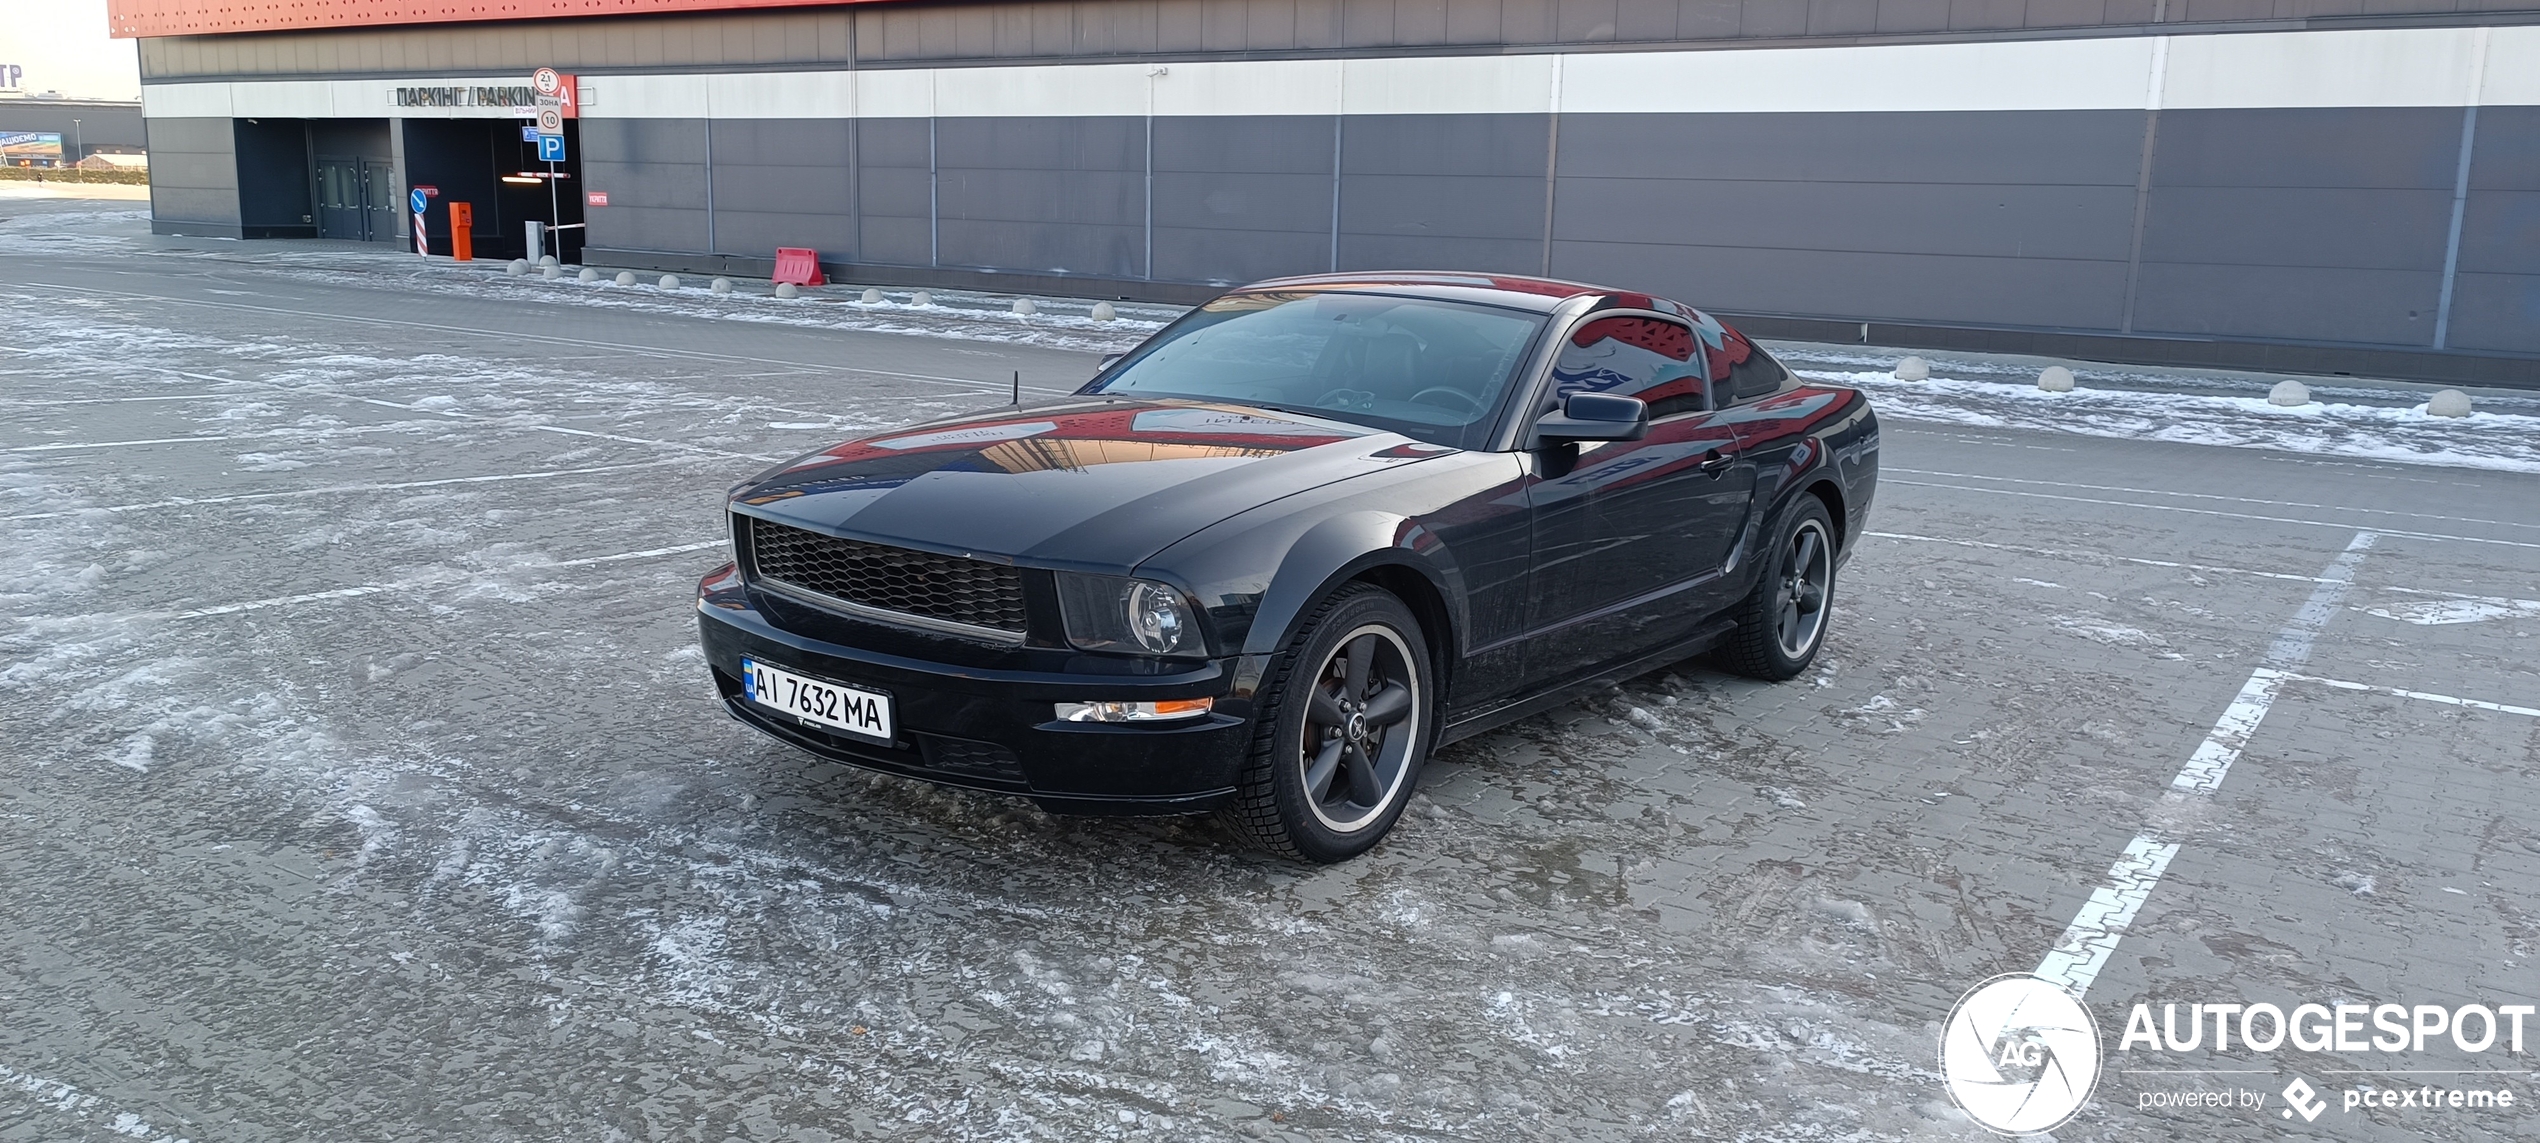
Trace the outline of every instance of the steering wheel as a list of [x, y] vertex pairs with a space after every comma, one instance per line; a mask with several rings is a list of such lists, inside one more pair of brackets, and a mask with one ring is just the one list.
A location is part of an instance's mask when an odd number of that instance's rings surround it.
[[1450, 396], [1461, 402], [1470, 413], [1478, 413], [1483, 411], [1478, 399], [1463, 390], [1444, 386], [1435, 386], [1418, 391], [1408, 399], [1417, 404], [1434, 393]]

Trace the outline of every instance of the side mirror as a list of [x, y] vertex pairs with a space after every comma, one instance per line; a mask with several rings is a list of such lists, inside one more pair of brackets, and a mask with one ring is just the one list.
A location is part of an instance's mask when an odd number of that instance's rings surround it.
[[1641, 399], [1623, 396], [1579, 391], [1568, 396], [1561, 410], [1547, 414], [1538, 420], [1536, 430], [1538, 437], [1547, 443], [1567, 441], [1635, 441], [1645, 437], [1649, 429], [1648, 407]]

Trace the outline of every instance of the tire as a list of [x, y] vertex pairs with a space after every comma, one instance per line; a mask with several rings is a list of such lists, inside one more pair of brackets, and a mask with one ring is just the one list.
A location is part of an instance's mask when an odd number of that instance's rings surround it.
[[[1316, 606], [1277, 659], [1261, 692], [1253, 745], [1230, 816], [1247, 838], [1275, 854], [1324, 864], [1348, 860], [1375, 846], [1392, 828], [1407, 803], [1433, 738], [1434, 681], [1425, 640], [1414, 614], [1396, 596], [1368, 584], [1353, 582]], [[1352, 652], [1365, 655], [1356, 691], [1352, 689]]]
[[1769, 532], [1770, 541], [1761, 553], [1757, 585], [1731, 611], [1737, 625], [1720, 652], [1723, 665], [1737, 673], [1769, 681], [1789, 680], [1806, 670], [1823, 644], [1831, 624], [1836, 572], [1835, 528], [1822, 502], [1815, 495], [1801, 494], [1786, 507]]

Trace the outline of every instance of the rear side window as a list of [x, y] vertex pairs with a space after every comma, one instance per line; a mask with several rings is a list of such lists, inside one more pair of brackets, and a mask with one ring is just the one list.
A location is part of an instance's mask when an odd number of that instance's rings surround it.
[[1696, 340], [1689, 326], [1660, 318], [1618, 315], [1591, 319], [1577, 326], [1566, 340], [1554, 365], [1555, 403], [1572, 392], [1597, 392], [1638, 398], [1649, 404], [1652, 419], [1705, 409], [1704, 370], [1695, 363]]
[[1780, 389], [1790, 376], [1782, 366], [1738, 331], [1723, 325], [1724, 335], [1722, 346], [1715, 348], [1705, 345], [1709, 377], [1723, 403], [1746, 401], [1770, 394]]

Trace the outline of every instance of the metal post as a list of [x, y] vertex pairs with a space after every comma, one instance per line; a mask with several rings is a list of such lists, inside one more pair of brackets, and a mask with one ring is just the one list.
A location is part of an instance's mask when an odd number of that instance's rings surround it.
[[81, 131], [81, 119], [75, 117], [72, 121], [74, 126], [74, 144], [72, 161], [74, 165], [85, 157], [84, 152], [84, 137]]
[[[549, 221], [550, 230], [558, 228], [561, 222], [559, 200], [557, 188], [556, 163], [551, 160], [547, 163], [549, 170], [548, 185], [550, 189], [550, 203], [551, 217]], [[557, 238], [557, 256], [561, 264], [562, 246], [560, 233]]]

